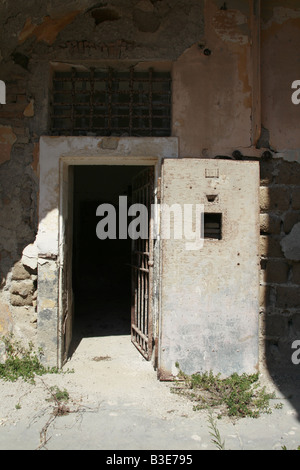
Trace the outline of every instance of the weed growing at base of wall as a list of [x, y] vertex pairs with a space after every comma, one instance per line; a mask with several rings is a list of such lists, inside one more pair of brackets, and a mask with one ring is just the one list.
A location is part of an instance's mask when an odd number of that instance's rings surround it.
[[[193, 408], [195, 411], [205, 409], [217, 409], [219, 413], [218, 417], [227, 416], [240, 418], [247, 417], [257, 418], [263, 413], [271, 413], [270, 400], [276, 398], [274, 393], [267, 393], [265, 387], [261, 387], [258, 380], [260, 374], [255, 374], [249, 375], [245, 374], [239, 375], [236, 373], [225, 379], [221, 379], [219, 374], [215, 376], [212, 372], [200, 374], [199, 373], [188, 376], [179, 370], [178, 378], [181, 380], [172, 389], [173, 392], [189, 398], [194, 404]], [[179, 369], [179, 363], [175, 364]]]
[[[59, 373], [58, 369], [54, 367], [53, 368], [45, 367], [40, 361], [37, 353], [33, 349], [32, 343], [29, 343], [28, 349], [22, 346], [19, 342], [14, 340], [12, 335], [0, 338], [0, 340], [5, 344], [6, 358], [4, 363], [0, 365], [0, 379], [7, 381], [15, 382], [20, 378], [33, 384], [35, 376], [39, 376], [50, 373]], [[43, 352], [39, 351], [39, 355]]]

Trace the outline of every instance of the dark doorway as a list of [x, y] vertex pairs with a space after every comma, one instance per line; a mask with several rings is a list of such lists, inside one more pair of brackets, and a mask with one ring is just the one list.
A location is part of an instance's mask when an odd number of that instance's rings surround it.
[[[132, 179], [145, 167], [135, 166], [115, 166], [100, 165], [96, 166], [74, 166], [73, 260], [73, 285], [74, 303], [73, 338], [69, 356], [73, 353], [82, 338], [115, 335], [128, 335], [130, 342], [131, 322], [131, 246], [132, 242], [130, 238], [124, 239], [119, 239], [119, 196], [127, 196], [127, 203], [129, 208], [132, 198]], [[117, 238], [100, 240], [96, 233], [96, 226], [100, 219], [96, 214], [97, 207], [102, 204], [110, 204], [115, 208], [117, 216]]]

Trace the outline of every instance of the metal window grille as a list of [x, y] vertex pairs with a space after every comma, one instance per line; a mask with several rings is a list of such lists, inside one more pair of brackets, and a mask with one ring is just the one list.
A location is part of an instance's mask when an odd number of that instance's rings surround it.
[[137, 136], [144, 137], [148, 136], [161, 137], [171, 135], [171, 77], [169, 72], [157, 72], [151, 68], [145, 72], [138, 72], [132, 67], [124, 72], [117, 71], [111, 68], [105, 71], [92, 68], [85, 72], [73, 70], [66, 72], [55, 72], [53, 79], [51, 110], [51, 135], [71, 135], [78, 136], [82, 135], [101, 136]]

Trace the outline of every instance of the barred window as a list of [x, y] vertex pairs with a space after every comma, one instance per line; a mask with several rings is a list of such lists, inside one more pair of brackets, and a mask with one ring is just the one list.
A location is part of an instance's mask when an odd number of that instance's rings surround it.
[[54, 73], [51, 106], [51, 118], [50, 129], [51, 135], [69, 135], [78, 136], [82, 135], [101, 136], [137, 136], [144, 137], [148, 136], [161, 137], [171, 135], [171, 76], [169, 72], [156, 71], [151, 68], [145, 72], [135, 71], [134, 66], [126, 71], [121, 71], [110, 68], [106, 70], [99, 70], [92, 68], [84, 72], [73, 69], [67, 72], [63, 71]]

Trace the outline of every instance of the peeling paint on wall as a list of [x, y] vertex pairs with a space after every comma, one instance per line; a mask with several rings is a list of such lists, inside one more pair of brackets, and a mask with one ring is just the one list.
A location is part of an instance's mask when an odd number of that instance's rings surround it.
[[214, 15], [212, 23], [217, 34], [223, 41], [237, 43], [241, 45], [248, 44], [249, 40], [248, 30], [248, 26], [247, 24], [248, 20], [246, 16], [241, 13], [243, 12], [236, 10], [218, 10]]
[[[300, 18], [300, 11], [299, 2], [298, 1], [294, 2], [296, 8], [281, 7], [283, 6], [277, 7], [273, 7], [269, 5], [269, 7], [263, 4], [262, 7], [263, 17], [265, 21], [262, 25], [262, 29], [268, 29], [271, 25], [275, 23], [281, 25], [287, 21], [291, 19], [296, 19]], [[291, 2], [286, 2], [289, 3]]]
[[[270, 146], [283, 158], [289, 160], [297, 160], [300, 146], [299, 121], [300, 116], [298, 107], [291, 102], [291, 86], [294, 80], [299, 79], [299, 68], [300, 52], [299, 48], [300, 38], [300, 10], [299, 3], [287, 1], [287, 5], [291, 8], [275, 6], [271, 9], [262, 1], [261, 58], [262, 110], [262, 123], [269, 130], [270, 138]], [[293, 9], [294, 3], [298, 7]]]
[[26, 21], [23, 29], [19, 35], [19, 42], [22, 43], [27, 39], [35, 36], [38, 42], [43, 41], [49, 44], [53, 44], [61, 30], [62, 30], [76, 18], [80, 11], [76, 11], [67, 14], [60, 18], [54, 18], [54, 19], [49, 16], [44, 17], [42, 24], [34, 24], [29, 16]]
[[4, 126], [0, 125], [0, 165], [9, 160], [11, 155], [11, 150], [13, 145], [16, 141], [16, 136], [10, 126]]

